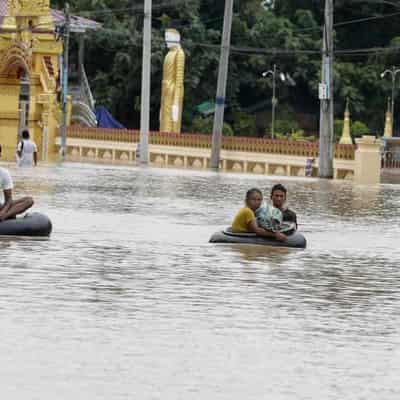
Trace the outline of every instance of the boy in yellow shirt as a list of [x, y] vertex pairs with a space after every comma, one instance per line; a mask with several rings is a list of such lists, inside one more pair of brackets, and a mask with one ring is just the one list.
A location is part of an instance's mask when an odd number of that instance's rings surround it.
[[257, 223], [255, 212], [261, 206], [263, 198], [261, 191], [255, 188], [250, 190], [246, 194], [245, 205], [236, 215], [232, 223], [232, 232], [237, 233], [244, 233], [248, 232], [252, 233], [256, 233], [257, 235], [276, 239], [282, 241], [287, 241], [287, 236], [279, 232], [272, 232], [264, 229], [260, 227]]

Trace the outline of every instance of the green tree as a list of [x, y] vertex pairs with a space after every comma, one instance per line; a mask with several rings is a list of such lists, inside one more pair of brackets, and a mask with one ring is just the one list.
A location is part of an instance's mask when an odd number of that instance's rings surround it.
[[[246, 127], [255, 116], [247, 115], [244, 110], [256, 108], [272, 95], [272, 78], [262, 78], [261, 73], [277, 64], [281, 70], [290, 74], [296, 82], [295, 88], [278, 83], [279, 110], [284, 106], [292, 108], [294, 112], [319, 115], [318, 84], [320, 80], [323, 13], [324, 1], [306, 0], [276, 0], [273, 8], [265, 11], [260, 0], [241, 0], [235, 3], [235, 13], [232, 30], [232, 43], [234, 48], [230, 57], [226, 117], [240, 134], [250, 134], [250, 129]], [[366, 48], [377, 46], [398, 46], [400, 42], [398, 31], [399, 17], [395, 15], [372, 19], [368, 17], [394, 14], [395, 9], [388, 2], [377, 4], [363, 0], [336, 0], [335, 5], [335, 22], [346, 22], [335, 27], [335, 112], [337, 117], [342, 117], [346, 98], [350, 99], [353, 120], [363, 121], [374, 131], [382, 131], [386, 98], [390, 95], [391, 83], [389, 79], [382, 80], [379, 75], [385, 68], [400, 64], [399, 52], [351, 53], [342, 50]], [[103, 30], [86, 34], [86, 69], [98, 104], [105, 104], [116, 117], [129, 127], [139, 127], [140, 106], [143, 15], [141, 11], [142, 3], [134, 4], [127, 0], [70, 0], [72, 13], [95, 19], [103, 24]], [[192, 128], [197, 104], [215, 99], [224, 7], [224, 3], [213, 0], [178, 0], [168, 5], [154, 2], [152, 56], [151, 129], [158, 129], [163, 58], [167, 52], [163, 37], [166, 28], [175, 27], [181, 32], [184, 48], [187, 56], [183, 129], [187, 131]], [[52, 7], [64, 8], [65, 0], [52, 1]], [[72, 61], [77, 58], [76, 50], [71, 52]]]

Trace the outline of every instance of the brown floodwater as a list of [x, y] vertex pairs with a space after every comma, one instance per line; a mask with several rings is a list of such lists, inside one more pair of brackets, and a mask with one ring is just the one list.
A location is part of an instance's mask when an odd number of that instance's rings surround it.
[[[372, 399], [399, 399], [400, 350], [400, 186], [390, 185], [363, 187], [344, 182], [186, 171], [65, 164], [57, 167], [11, 170], [16, 184], [15, 195], [32, 194], [36, 200], [35, 209], [50, 215], [55, 229], [49, 240], [0, 239], [1, 258], [0, 279], [0, 360], [1, 391], [3, 399], [38, 399], [42, 400], [197, 399], [229, 400]], [[212, 245], [207, 242], [213, 232], [229, 225], [233, 214], [241, 207], [245, 190], [255, 186], [267, 191], [276, 182], [283, 182], [289, 188], [289, 205], [298, 212], [301, 230], [308, 240], [306, 251], [241, 245]]]

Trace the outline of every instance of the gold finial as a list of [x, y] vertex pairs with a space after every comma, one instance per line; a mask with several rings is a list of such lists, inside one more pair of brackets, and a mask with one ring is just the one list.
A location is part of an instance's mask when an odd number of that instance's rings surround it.
[[392, 98], [388, 97], [387, 108], [385, 119], [384, 136], [386, 138], [391, 138], [393, 135], [393, 125], [392, 120], [393, 122], [393, 117], [391, 111], [391, 99]]
[[341, 138], [339, 142], [341, 144], [353, 144], [352, 137], [351, 139], [350, 121], [349, 100], [348, 96], [346, 99], [346, 106], [345, 110], [342, 134]]

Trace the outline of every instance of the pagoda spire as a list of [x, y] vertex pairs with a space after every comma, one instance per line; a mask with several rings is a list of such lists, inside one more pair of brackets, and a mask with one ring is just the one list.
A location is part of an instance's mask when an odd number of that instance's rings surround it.
[[344, 117], [343, 129], [341, 138], [339, 143], [342, 144], [353, 144], [352, 137], [351, 139], [350, 119], [349, 102], [349, 98], [346, 98], [346, 107]]
[[385, 118], [384, 137], [387, 138], [391, 138], [393, 135], [393, 130], [392, 126], [393, 126], [392, 122], [393, 116], [391, 112], [391, 100], [389, 96], [388, 100], [388, 104]]

